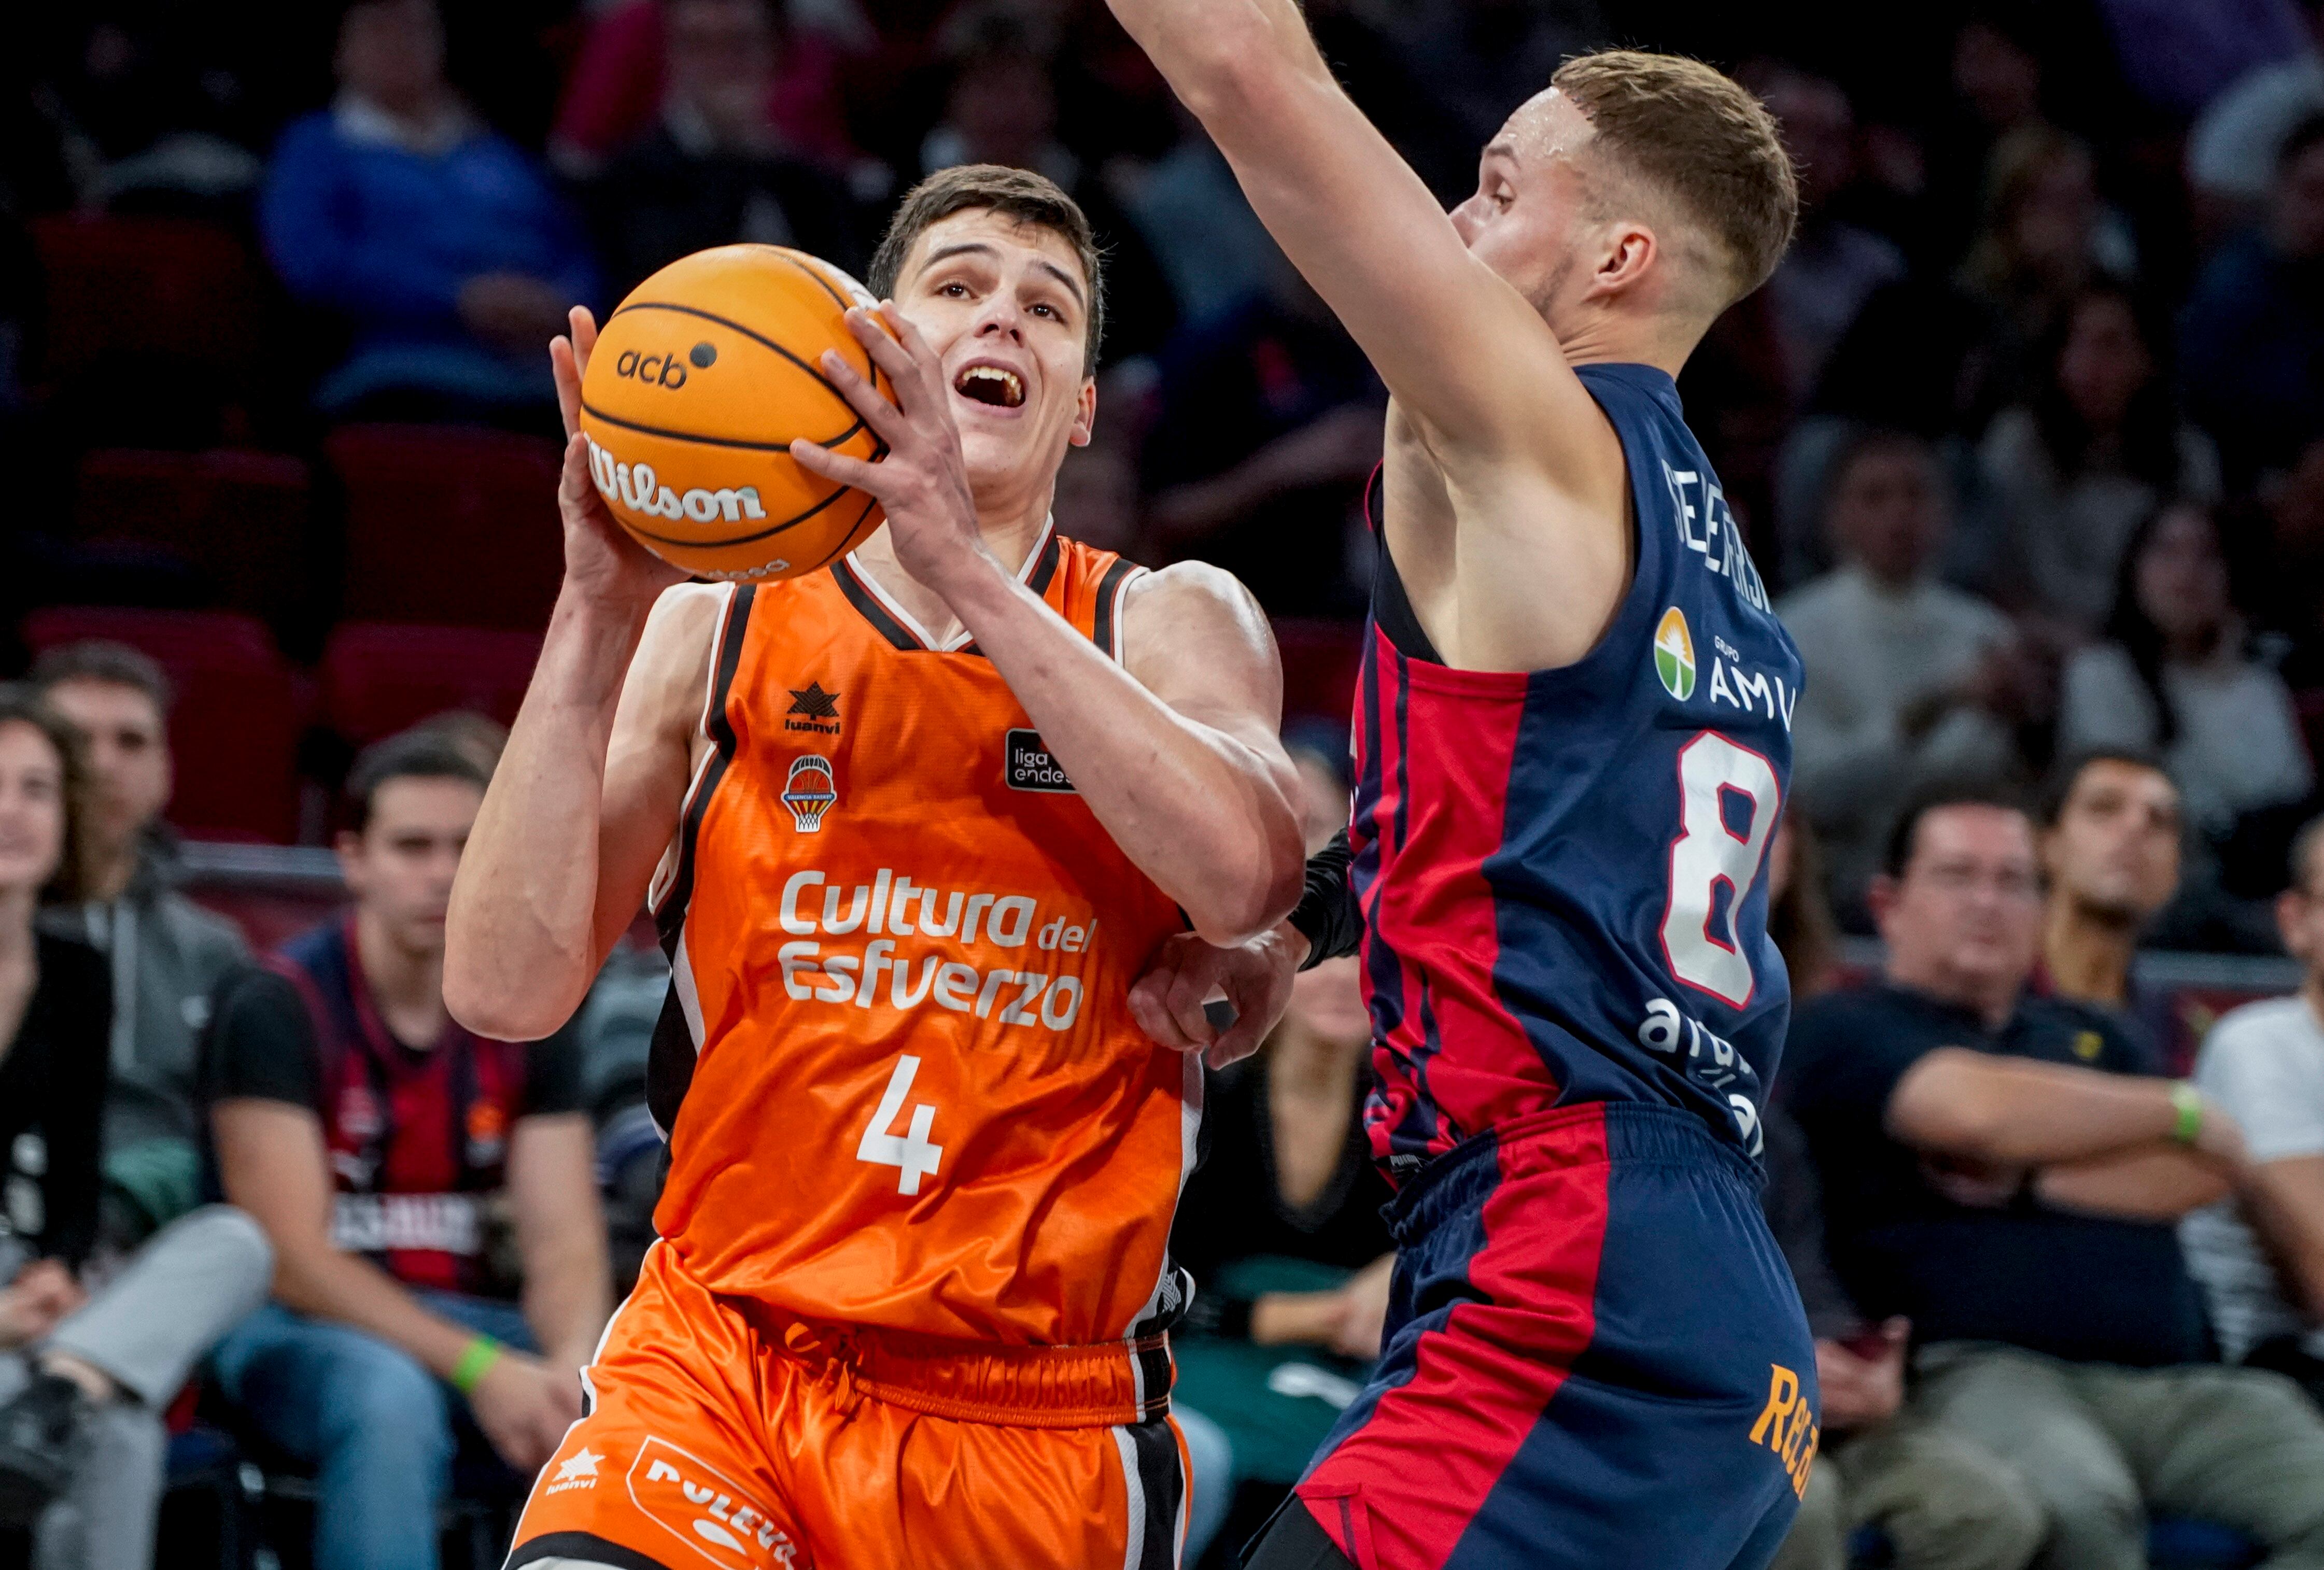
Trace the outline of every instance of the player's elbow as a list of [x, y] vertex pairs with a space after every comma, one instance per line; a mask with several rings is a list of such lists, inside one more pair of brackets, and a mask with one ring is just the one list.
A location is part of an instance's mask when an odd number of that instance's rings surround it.
[[1184, 906], [1197, 936], [1218, 947], [1235, 947], [1273, 928], [1290, 914], [1304, 891], [1304, 862], [1299, 856], [1296, 828], [1285, 845], [1273, 853], [1240, 854], [1225, 864], [1235, 870], [1212, 881], [1204, 892]]
[[447, 1014], [465, 1029], [479, 1037], [502, 1041], [536, 1041], [551, 1034], [572, 1011], [569, 1007], [559, 1008], [550, 987], [514, 987], [498, 981], [484, 965], [461, 960], [458, 949], [447, 948], [443, 976], [443, 996]]

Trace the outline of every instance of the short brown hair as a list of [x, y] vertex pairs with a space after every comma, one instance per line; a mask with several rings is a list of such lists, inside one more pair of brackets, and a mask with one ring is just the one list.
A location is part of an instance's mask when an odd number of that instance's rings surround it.
[[33, 665], [27, 679], [43, 699], [62, 683], [80, 681], [132, 688], [144, 694], [165, 721], [174, 699], [172, 685], [160, 664], [133, 646], [108, 639], [88, 638], [55, 647], [44, 651]]
[[1753, 291], [1771, 275], [1792, 239], [1799, 199], [1794, 169], [1773, 116], [1753, 94], [1708, 65], [1683, 57], [1628, 50], [1610, 50], [1571, 58], [1554, 73], [1551, 84], [1591, 120], [1599, 145], [1650, 185], [1675, 198], [1686, 216], [1699, 222], [1721, 252], [1729, 291], [1720, 308]]
[[920, 234], [937, 222], [964, 211], [988, 210], [1020, 224], [1048, 229], [1066, 240], [1075, 252], [1089, 288], [1088, 316], [1085, 329], [1085, 372], [1094, 373], [1103, 326], [1104, 293], [1101, 256], [1090, 222], [1081, 207], [1064, 189], [1041, 174], [1001, 165], [973, 164], [945, 169], [921, 181], [905, 196], [871, 262], [867, 282], [874, 296], [892, 298], [905, 257]]

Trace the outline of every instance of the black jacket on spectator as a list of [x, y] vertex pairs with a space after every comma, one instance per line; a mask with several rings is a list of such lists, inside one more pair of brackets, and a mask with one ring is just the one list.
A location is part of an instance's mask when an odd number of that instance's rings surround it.
[[77, 1267], [88, 1256], [95, 1241], [99, 1212], [102, 1132], [112, 1011], [111, 977], [105, 958], [85, 943], [43, 931], [38, 934], [37, 981], [14, 1038], [0, 1054], [0, 1235], [18, 1237], [36, 1256], [54, 1257]]
[[1962, 1339], [1998, 1342], [2070, 1360], [2153, 1367], [2200, 1361], [2211, 1355], [2207, 1324], [2172, 1226], [2098, 1217], [2045, 1208], [2025, 1195], [2002, 1205], [1969, 1204], [1949, 1196], [1937, 1166], [1886, 1133], [1886, 1107], [1905, 1072], [1926, 1053], [1947, 1046], [2121, 1073], [2152, 1072], [2144, 1051], [2104, 1014], [2065, 1000], [2025, 996], [2000, 1032], [1988, 1032], [1977, 1015], [1902, 987], [1880, 984], [1831, 993], [1806, 1005], [1791, 1024], [1783, 1079], [1790, 1106], [1806, 1134], [1821, 1181], [1831, 1257], [1849, 1291], [1868, 1316], [1909, 1315], [1923, 1343]]
[[586, 210], [615, 297], [624, 296], [647, 276], [679, 258], [707, 248], [742, 242], [779, 243], [815, 254], [860, 277], [867, 261], [851, 196], [842, 183], [810, 161], [779, 154], [752, 155], [723, 151], [696, 155], [685, 151], [666, 127], [659, 126], [618, 156], [584, 192]]
[[1765, 1180], [1761, 1204], [1771, 1232], [1794, 1274], [1812, 1334], [1820, 1339], [1842, 1339], [1863, 1328], [1863, 1318], [1837, 1278], [1828, 1256], [1821, 1186], [1804, 1133], [1779, 1101], [1762, 1107]]
[[1393, 1246], [1380, 1211], [1393, 1195], [1373, 1162], [1358, 1097], [1336, 1168], [1310, 1207], [1296, 1209], [1284, 1201], [1275, 1161], [1265, 1056], [1207, 1075], [1203, 1132], [1208, 1152], [1184, 1191], [1171, 1240], [1171, 1255], [1201, 1286], [1193, 1312], [1202, 1327], [1237, 1333], [1248, 1321], [1250, 1304], [1225, 1301], [1214, 1284], [1219, 1270], [1233, 1261], [1258, 1256], [1286, 1256], [1357, 1271]]

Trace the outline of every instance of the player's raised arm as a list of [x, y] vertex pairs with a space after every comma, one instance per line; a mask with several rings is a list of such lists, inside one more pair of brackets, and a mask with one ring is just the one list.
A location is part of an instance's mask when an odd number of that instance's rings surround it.
[[[1423, 183], [1336, 84], [1294, 0], [1109, 0], [1114, 13], [1213, 138], [1275, 239], [1364, 348], [1401, 404], [1456, 441], [1498, 450], [1518, 446], [1551, 464], [1602, 464], [1603, 427], [1538, 310], [1471, 251]], [[1509, 150], [1489, 151], [1478, 200], [1495, 200], [1496, 164]]]
[[612, 943], [640, 911], [654, 864], [675, 830], [688, 773], [690, 724], [698, 719], [707, 659], [725, 591], [705, 587], [668, 588], [679, 575], [626, 537], [608, 514], [589, 476], [576, 427], [580, 376], [595, 334], [586, 311], [576, 309], [573, 340], [558, 339], [552, 352], [569, 438], [559, 498], [567, 567], [537, 667], [463, 856], [447, 917], [444, 998], [452, 1015], [478, 1034], [505, 1040], [538, 1040], [560, 1027], [582, 1000]]

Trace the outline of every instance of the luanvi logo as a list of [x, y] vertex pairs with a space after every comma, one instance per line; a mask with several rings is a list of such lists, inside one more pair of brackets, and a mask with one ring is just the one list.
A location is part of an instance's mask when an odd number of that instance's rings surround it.
[[1075, 787], [1045, 746], [1038, 731], [1015, 728], [1005, 733], [1005, 782], [1010, 788], [1034, 792], [1074, 793]]
[[787, 689], [794, 701], [786, 712], [785, 730], [836, 735], [840, 731], [839, 693], [825, 693], [816, 682], [811, 682], [807, 689]]

